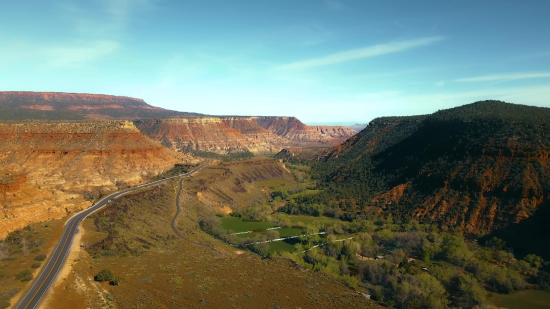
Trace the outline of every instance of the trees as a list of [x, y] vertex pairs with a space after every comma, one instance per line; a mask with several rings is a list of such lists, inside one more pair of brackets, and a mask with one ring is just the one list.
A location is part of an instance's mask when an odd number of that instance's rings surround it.
[[481, 306], [486, 303], [486, 293], [475, 278], [469, 274], [461, 274], [451, 279], [451, 282], [457, 292], [456, 295], [456, 304], [461, 307], [466, 308], [473, 308], [476, 306]]

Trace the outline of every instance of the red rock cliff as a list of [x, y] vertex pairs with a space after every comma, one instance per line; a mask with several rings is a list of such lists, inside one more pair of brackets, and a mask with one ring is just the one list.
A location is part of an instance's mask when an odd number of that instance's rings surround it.
[[140, 183], [172, 167], [175, 163], [189, 161], [187, 157], [172, 151], [144, 136], [130, 121], [98, 121], [78, 123], [0, 124], [0, 157], [1, 175], [5, 175], [0, 188], [10, 194], [0, 194], [0, 203], [4, 206], [0, 212], [0, 239], [10, 231], [21, 228], [31, 223], [60, 218], [71, 212], [89, 207], [92, 201], [102, 193], [109, 192], [126, 185]]

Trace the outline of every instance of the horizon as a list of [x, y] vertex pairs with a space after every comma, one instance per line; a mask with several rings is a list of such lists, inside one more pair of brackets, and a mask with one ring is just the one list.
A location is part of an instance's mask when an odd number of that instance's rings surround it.
[[493, 0], [480, 3], [473, 1], [427, 1], [420, 3], [397, 0], [381, 3], [330, 0], [260, 4], [254, 1], [225, 2], [217, 0], [188, 3], [165, 0], [97, 0], [81, 4], [62, 0], [41, 1], [31, 0], [24, 3], [10, 1], [0, 13], [2, 29], [3, 47], [0, 51], [0, 91], [60, 92], [116, 95], [142, 99], [151, 105], [173, 110], [213, 115], [266, 116], [293, 116], [308, 124], [351, 123], [364, 124], [377, 117], [420, 115], [488, 99], [541, 107], [550, 107], [546, 98], [550, 96], [550, 42], [543, 39], [550, 23], [545, 15], [550, 3], [540, 0], [526, 4]]

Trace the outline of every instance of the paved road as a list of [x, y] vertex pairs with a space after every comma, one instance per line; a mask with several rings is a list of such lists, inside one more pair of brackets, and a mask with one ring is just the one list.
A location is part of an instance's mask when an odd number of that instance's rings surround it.
[[178, 215], [179, 217], [180, 210], [179, 197], [180, 197], [183, 185], [183, 179], [184, 178], [180, 179], [179, 188], [176, 198], [176, 212], [174, 216], [171, 221], [171, 227], [174, 232], [179, 238], [191, 243], [195, 244], [204, 248], [213, 250], [223, 255], [227, 256], [231, 256], [231, 255], [227, 253], [210, 246], [205, 245], [195, 241], [189, 239], [182, 236], [178, 229], [176, 227], [176, 222]]
[[[105, 197], [91, 207], [74, 215], [67, 222], [60, 240], [47, 261], [45, 266], [32, 284], [27, 292], [15, 308], [18, 309], [25, 309], [36, 308], [44, 294], [48, 291], [58, 272], [62, 267], [65, 259], [70, 249], [72, 241], [78, 229], [79, 224], [89, 215], [107, 205], [113, 199], [139, 188], [142, 188], [164, 182], [170, 179], [186, 176], [196, 173], [203, 167], [201, 166], [190, 172], [164, 179], [116, 192]], [[181, 181], [180, 183], [180, 192], [181, 190]]]

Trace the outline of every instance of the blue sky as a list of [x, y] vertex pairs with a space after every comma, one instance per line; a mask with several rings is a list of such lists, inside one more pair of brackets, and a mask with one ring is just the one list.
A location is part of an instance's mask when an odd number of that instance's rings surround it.
[[378, 116], [423, 114], [484, 99], [500, 99], [510, 102], [550, 107], [550, 0], [482, 0], [302, 0], [254, 1], [200, 0], [193, 1], [145, 0], [20, 0], [3, 3], [0, 12], [0, 91], [55, 91], [112, 94], [142, 98], [152, 105], [176, 110], [218, 115], [281, 115], [296, 116], [307, 123], [365, 123]]

